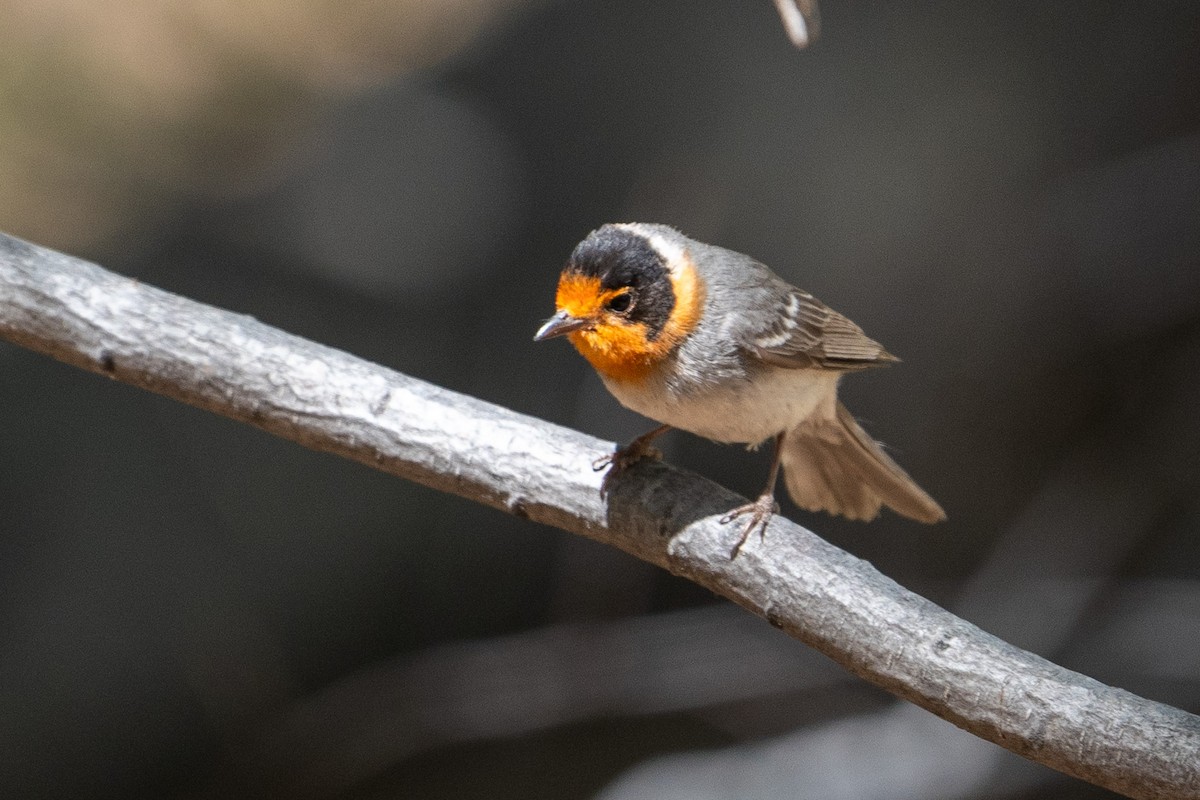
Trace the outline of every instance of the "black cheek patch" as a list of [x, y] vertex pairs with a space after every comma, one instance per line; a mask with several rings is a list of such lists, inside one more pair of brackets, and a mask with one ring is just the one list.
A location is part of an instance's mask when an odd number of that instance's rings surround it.
[[632, 321], [644, 323], [647, 327], [647, 338], [653, 341], [659, 337], [668, 322], [675, 303], [675, 297], [669, 278], [664, 275], [661, 281], [642, 290], [629, 316]]

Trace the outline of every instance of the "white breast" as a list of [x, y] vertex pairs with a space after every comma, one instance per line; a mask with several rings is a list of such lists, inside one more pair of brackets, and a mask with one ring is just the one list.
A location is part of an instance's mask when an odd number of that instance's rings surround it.
[[635, 383], [605, 380], [606, 386], [624, 406], [654, 420], [719, 442], [755, 444], [794, 427], [813, 416], [832, 418], [835, 414], [837, 384], [840, 374], [831, 370], [794, 369], [768, 369], [758, 374], [755, 380], [727, 379], [701, 389], [693, 385], [685, 390], [672, 389], [661, 377]]

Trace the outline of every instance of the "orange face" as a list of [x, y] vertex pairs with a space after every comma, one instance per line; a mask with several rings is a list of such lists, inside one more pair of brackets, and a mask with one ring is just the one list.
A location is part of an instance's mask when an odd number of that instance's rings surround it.
[[629, 295], [635, 303], [630, 287], [604, 289], [599, 278], [568, 271], [560, 278], [556, 298], [557, 309], [575, 319], [587, 321], [586, 325], [568, 334], [570, 341], [598, 372], [613, 380], [625, 381], [642, 379], [660, 363], [696, 325], [704, 299], [704, 287], [689, 259], [685, 264], [670, 276], [675, 302], [667, 322], [655, 338], [650, 337], [651, 332], [645, 323], [632, 320], [620, 310], [623, 295]]

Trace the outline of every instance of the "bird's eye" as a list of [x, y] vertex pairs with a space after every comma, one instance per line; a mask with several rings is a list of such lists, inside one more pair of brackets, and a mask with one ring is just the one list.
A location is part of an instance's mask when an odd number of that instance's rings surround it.
[[623, 313], [629, 310], [632, 304], [632, 295], [628, 292], [624, 292], [611, 298], [606, 305], [607, 309], [616, 313]]

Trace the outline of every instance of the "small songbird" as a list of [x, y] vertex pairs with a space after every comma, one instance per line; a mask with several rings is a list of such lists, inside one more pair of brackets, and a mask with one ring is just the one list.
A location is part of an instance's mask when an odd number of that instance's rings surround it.
[[755, 527], [762, 531], [778, 508], [773, 496], [781, 465], [788, 492], [799, 507], [862, 520], [874, 519], [883, 505], [922, 523], [944, 521], [946, 513], [859, 425], [836, 396], [842, 374], [898, 361], [847, 318], [785, 281], [749, 256], [689, 239], [671, 227], [655, 223], [606, 224], [586, 237], [572, 253], [557, 283], [556, 312], [535, 335], [536, 342], [565, 334], [622, 405], [663, 424], [595, 464], [598, 470], [612, 465], [605, 483], [639, 459], [653, 453], [650, 441], [674, 427], [720, 442], [755, 444], [774, 438], [774, 454], [766, 487], [756, 501], [728, 512], [722, 523], [747, 515], [749, 519], [730, 555], [735, 558]]

